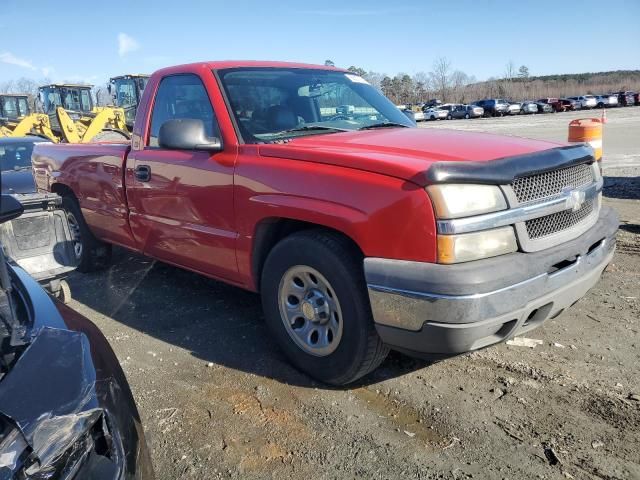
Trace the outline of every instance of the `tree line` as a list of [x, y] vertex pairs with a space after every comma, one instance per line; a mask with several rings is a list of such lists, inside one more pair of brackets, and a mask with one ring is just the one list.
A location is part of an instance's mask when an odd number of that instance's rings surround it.
[[564, 97], [588, 94], [601, 94], [625, 90], [640, 91], [640, 70], [628, 70], [604, 72], [539, 76], [531, 76], [529, 69], [526, 65], [517, 66], [512, 60], [506, 64], [504, 74], [499, 77], [492, 77], [484, 81], [477, 81], [475, 77], [453, 67], [451, 62], [443, 56], [435, 61], [430, 72], [419, 72], [413, 75], [399, 73], [392, 77], [387, 74], [371, 71], [352, 65], [347, 69], [362, 76], [396, 104], [417, 104], [433, 99], [453, 103], [467, 103], [486, 98], [503, 98], [515, 101], [532, 100], [549, 97]]
[[[600, 94], [625, 90], [640, 91], [640, 70], [623, 70], [619, 71], [539, 76], [531, 76], [527, 65], [518, 66], [512, 61], [508, 61], [501, 76], [479, 81], [473, 76], [454, 68], [451, 61], [445, 57], [439, 57], [433, 64], [429, 72], [421, 71], [412, 75], [402, 72], [392, 76], [380, 72], [368, 71], [352, 64], [348, 70], [363, 77], [392, 101], [397, 104], [419, 104], [435, 98], [443, 102], [458, 103], [466, 103], [485, 98], [504, 98], [510, 100], [534, 100], [547, 97], [563, 97], [587, 94]], [[0, 82], [0, 93], [28, 93], [32, 109], [38, 94], [38, 87], [51, 83], [51, 79], [45, 78], [38, 81], [26, 77]], [[107, 104], [111, 101], [104, 84], [93, 87], [94, 102], [99, 106]], [[325, 65], [335, 65], [331, 60], [326, 60]]]

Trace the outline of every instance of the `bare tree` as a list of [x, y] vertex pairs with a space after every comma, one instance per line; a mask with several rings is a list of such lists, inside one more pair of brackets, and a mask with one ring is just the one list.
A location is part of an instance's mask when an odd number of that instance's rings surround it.
[[442, 101], [447, 101], [451, 81], [450, 77], [451, 63], [446, 57], [440, 57], [433, 63], [433, 69], [430, 73], [432, 84], [437, 95], [440, 95]]
[[513, 60], [509, 60], [505, 67], [504, 79], [508, 81], [512, 81], [516, 76], [516, 66]]

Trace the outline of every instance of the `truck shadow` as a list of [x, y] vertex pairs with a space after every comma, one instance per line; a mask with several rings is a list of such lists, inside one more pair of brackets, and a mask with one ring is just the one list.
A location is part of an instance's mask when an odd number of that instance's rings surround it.
[[[74, 299], [96, 311], [121, 323], [170, 344], [187, 350], [203, 361], [274, 379], [286, 384], [319, 388], [325, 387], [292, 367], [272, 339], [264, 322], [259, 295], [237, 288], [116, 248], [112, 266], [106, 271], [89, 274], [73, 273], [68, 279]], [[348, 388], [372, 384], [423, 368], [428, 362], [410, 358], [392, 351], [381, 367]]]

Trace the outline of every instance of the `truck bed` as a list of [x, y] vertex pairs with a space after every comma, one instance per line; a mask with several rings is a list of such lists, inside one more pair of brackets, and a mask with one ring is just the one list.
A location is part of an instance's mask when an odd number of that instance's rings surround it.
[[35, 146], [32, 157], [36, 187], [41, 192], [51, 191], [63, 195], [71, 188], [80, 205], [84, 216], [89, 226], [96, 235], [110, 242], [130, 247], [135, 247], [128, 224], [124, 177], [127, 156], [132, 146], [128, 143], [61, 144], [43, 143]]

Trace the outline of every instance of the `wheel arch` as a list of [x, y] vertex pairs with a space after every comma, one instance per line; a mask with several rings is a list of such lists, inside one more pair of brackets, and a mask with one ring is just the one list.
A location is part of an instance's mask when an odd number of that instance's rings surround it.
[[63, 183], [59, 183], [55, 182], [50, 187], [50, 191], [57, 194], [61, 196], [69, 196], [73, 198], [73, 199], [77, 201], [77, 197], [71, 187]]
[[331, 234], [339, 236], [347, 240], [356, 255], [364, 257], [364, 253], [362, 249], [354, 239], [347, 233], [330, 225], [285, 217], [269, 217], [262, 220], [257, 224], [254, 232], [253, 241], [251, 252], [251, 271], [255, 288], [258, 292], [260, 289], [260, 285], [264, 264], [269, 254], [278, 243], [285, 238], [296, 233], [307, 230], [321, 230]]

